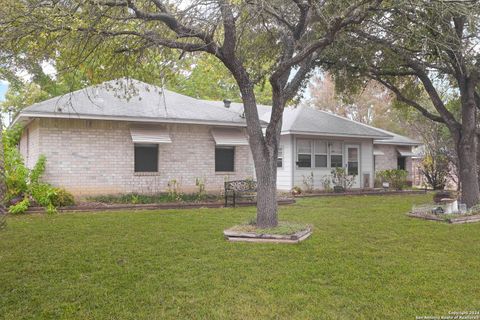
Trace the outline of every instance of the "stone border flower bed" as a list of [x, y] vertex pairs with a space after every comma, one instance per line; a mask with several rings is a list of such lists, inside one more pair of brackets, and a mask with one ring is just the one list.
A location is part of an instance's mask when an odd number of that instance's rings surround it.
[[[115, 204], [93, 203], [81, 203], [75, 206], [63, 207], [58, 208], [58, 212], [79, 212], [102, 211], [134, 210], [149, 210], [184, 209], [207, 208], [220, 208], [224, 207], [223, 201], [218, 201], [214, 202], [196, 202], [192, 203], [182, 202], [162, 203], [152, 204]], [[41, 207], [30, 207], [25, 213], [43, 213], [46, 211]], [[277, 200], [279, 205], [286, 205], [295, 203], [295, 199], [291, 198]], [[256, 205], [256, 202], [248, 201], [237, 202], [236, 206], [252, 206]]]
[[409, 217], [435, 221], [445, 222], [451, 224], [458, 224], [471, 223], [480, 222], [480, 214], [472, 215], [458, 215], [458, 217], [454, 217], [450, 216], [444, 217], [438, 215], [428, 214], [424, 214], [414, 213], [410, 212], [408, 215]]
[[312, 233], [312, 227], [307, 225], [306, 229], [301, 230], [296, 232], [292, 234], [279, 234], [263, 233], [251, 232], [239, 231], [234, 227], [224, 230], [223, 234], [227, 240], [234, 242], [253, 242], [276, 243], [292, 243], [292, 244], [301, 242], [307, 239]]
[[427, 193], [427, 190], [396, 190], [388, 191], [383, 190], [350, 190], [342, 193], [328, 192], [318, 192], [310, 193], [295, 195], [295, 198], [313, 197], [332, 196], [344, 196], [367, 195], [402, 195], [419, 194], [423, 194]]

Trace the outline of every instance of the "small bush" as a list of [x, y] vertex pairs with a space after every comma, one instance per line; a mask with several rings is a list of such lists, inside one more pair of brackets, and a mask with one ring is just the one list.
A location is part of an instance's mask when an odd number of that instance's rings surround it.
[[23, 200], [18, 203], [14, 205], [9, 207], [9, 213], [14, 214], [21, 214], [27, 211], [30, 205], [30, 201], [28, 197], [25, 197]]
[[302, 189], [300, 187], [296, 186], [294, 186], [291, 191], [293, 195], [300, 195], [302, 193]]
[[303, 184], [305, 188], [305, 191], [309, 193], [313, 192], [314, 186], [314, 176], [313, 172], [310, 172], [310, 174], [306, 176], [302, 176], [303, 180]]
[[205, 183], [205, 179], [200, 178], [196, 178], [195, 181], [195, 183], [198, 189], [197, 194], [197, 199], [199, 200], [203, 200], [205, 199], [207, 195], [206, 192]]
[[73, 195], [69, 192], [62, 188], [54, 188], [50, 198], [51, 204], [55, 207], [59, 207], [72, 206], [76, 203], [75, 202]]
[[351, 188], [355, 182], [356, 175], [349, 176], [346, 169], [337, 167], [331, 170], [331, 179], [335, 189], [340, 191], [340, 187], [344, 189], [342, 190], [344, 191]]
[[388, 182], [391, 188], [398, 190], [400, 190], [404, 189], [407, 185], [407, 180], [408, 172], [404, 170], [396, 169], [391, 169], [393, 170], [388, 170], [380, 171], [377, 173], [377, 177], [381, 179], [382, 182]]

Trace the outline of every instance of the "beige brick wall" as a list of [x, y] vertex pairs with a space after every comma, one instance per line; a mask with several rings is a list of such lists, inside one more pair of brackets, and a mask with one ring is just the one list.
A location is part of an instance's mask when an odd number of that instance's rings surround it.
[[[205, 178], [207, 191], [218, 192], [222, 190], [224, 179], [243, 179], [253, 176], [253, 163], [248, 146], [237, 146], [235, 150], [235, 172], [227, 175], [215, 173], [215, 144], [210, 132], [211, 127], [202, 125], [167, 124], [173, 143], [159, 145], [159, 173], [134, 173], [134, 147], [127, 122], [68, 119], [41, 119], [37, 121], [39, 139], [38, 150], [47, 157], [47, 165], [44, 180], [54, 185], [64, 187], [76, 195], [123, 193], [133, 192], [144, 193], [166, 192], [168, 181], [174, 179], [178, 181], [183, 192], [196, 191], [195, 178]], [[29, 127], [30, 141], [32, 141], [32, 132]], [[23, 156], [26, 149], [21, 147]]]
[[[400, 148], [404, 150], [411, 150], [411, 147], [405, 146], [407, 147], [401, 146], [403, 147], [392, 145], [375, 145], [375, 150], [383, 151], [384, 155], [379, 156], [375, 156], [375, 172], [392, 169], [397, 169], [397, 165], [398, 165], [397, 161], [398, 155], [397, 149]], [[406, 161], [406, 167], [408, 174], [407, 180], [412, 182], [412, 173], [413, 169], [412, 164], [412, 158], [407, 156]]]
[[24, 159], [24, 162], [27, 167], [28, 168], [32, 169], [37, 161], [40, 154], [39, 147], [40, 136], [39, 135], [39, 120], [34, 120], [26, 127], [22, 134], [19, 145], [20, 151]]

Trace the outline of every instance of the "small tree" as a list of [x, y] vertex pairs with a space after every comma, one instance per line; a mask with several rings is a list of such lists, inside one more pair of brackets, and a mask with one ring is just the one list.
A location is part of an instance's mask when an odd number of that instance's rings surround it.
[[443, 190], [445, 187], [447, 182], [447, 178], [449, 174], [449, 160], [444, 156], [439, 154], [434, 156], [429, 155], [425, 155], [421, 162], [420, 169], [421, 173], [425, 176], [428, 184], [435, 190]]

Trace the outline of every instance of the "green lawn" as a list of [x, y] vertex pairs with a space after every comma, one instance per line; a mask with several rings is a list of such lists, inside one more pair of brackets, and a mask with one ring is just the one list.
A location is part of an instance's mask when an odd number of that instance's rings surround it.
[[9, 217], [7, 230], [0, 232], [0, 319], [36, 318], [57, 319], [413, 319], [417, 316], [448, 315], [448, 311], [480, 311], [480, 224], [452, 225], [409, 218], [405, 215], [413, 203], [429, 201], [432, 195], [408, 196], [314, 198], [299, 200], [297, 204], [281, 208], [280, 219], [314, 225], [313, 237], [298, 245], [245, 243], [229, 243], [223, 239], [222, 229], [250, 220], [254, 216], [255, 208], [59, 214], [52, 216], [37, 215]]

